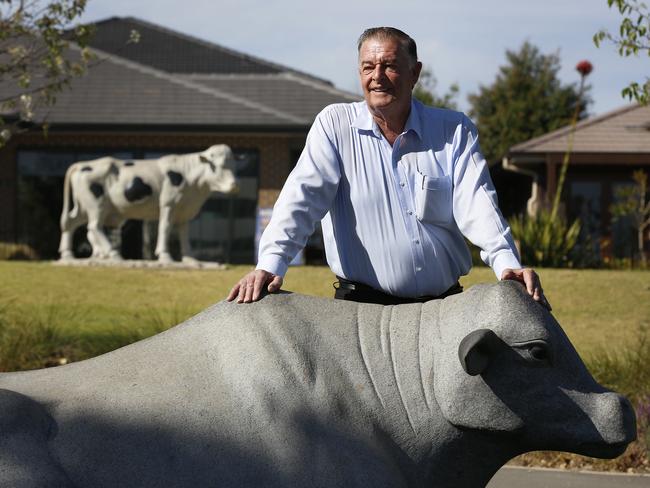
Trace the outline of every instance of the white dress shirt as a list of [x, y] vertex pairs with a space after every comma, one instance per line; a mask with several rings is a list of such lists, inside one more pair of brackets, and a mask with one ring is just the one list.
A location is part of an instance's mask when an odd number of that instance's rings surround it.
[[329, 105], [318, 115], [308, 135], [306, 145], [296, 166], [289, 176], [274, 207], [272, 218], [260, 241], [257, 268], [283, 276], [291, 259], [303, 248], [317, 221], [321, 220], [327, 260], [332, 271], [339, 276], [361, 282], [392, 295], [410, 297], [441, 294], [471, 269], [471, 257], [463, 236], [482, 249], [481, 257], [494, 271], [499, 279], [504, 268], [521, 268], [509, 227], [498, 209], [496, 195], [485, 160], [480, 151], [476, 127], [463, 113], [429, 107], [413, 100], [404, 131], [391, 146], [382, 134], [364, 102]]

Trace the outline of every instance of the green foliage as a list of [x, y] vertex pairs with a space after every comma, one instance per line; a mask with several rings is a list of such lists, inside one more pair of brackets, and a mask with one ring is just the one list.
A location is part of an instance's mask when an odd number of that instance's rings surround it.
[[442, 108], [457, 110], [457, 105], [455, 100], [458, 96], [459, 88], [456, 83], [451, 85], [448, 92], [439, 97], [436, 93], [437, 80], [431, 70], [423, 67], [418, 82], [414, 88], [413, 93], [414, 97], [426, 105]]
[[637, 248], [640, 260], [644, 267], [646, 264], [646, 258], [644, 250], [644, 239], [645, 231], [650, 225], [650, 201], [648, 197], [648, 175], [642, 170], [638, 170], [633, 173], [633, 179], [635, 183], [633, 186], [619, 188], [616, 192], [617, 202], [610, 206], [610, 211], [614, 221], [625, 218], [629, 218], [632, 225], [637, 232]]
[[535, 216], [519, 215], [510, 221], [513, 236], [519, 243], [522, 262], [532, 266], [555, 267], [572, 267], [574, 263], [571, 256], [572, 251], [577, 243], [580, 232], [580, 223], [577, 219], [569, 225], [564, 218], [558, 216], [553, 218], [549, 210], [542, 210]]
[[[615, 45], [618, 50], [619, 55], [623, 57], [636, 56], [643, 54], [650, 56], [650, 14], [647, 5], [637, 0], [607, 0], [608, 6], [617, 8], [622, 18], [618, 35], [613, 34], [603, 28], [592, 37], [596, 46], [600, 47], [601, 43], [606, 40]], [[622, 97], [633, 100], [645, 105], [650, 101], [650, 77], [643, 82], [632, 82], [620, 92]]]
[[[100, 62], [89, 48], [89, 42], [94, 32], [93, 25], [77, 23], [86, 6], [87, 0], [0, 0], [0, 82], [11, 89], [4, 92], [12, 94], [0, 99], [0, 113], [10, 114], [0, 118], [0, 148], [27, 123], [32, 123], [37, 109], [54, 105], [58, 94], [68, 86], [73, 79], [84, 75], [88, 69]], [[140, 34], [132, 30], [124, 45], [139, 42]], [[47, 121], [39, 121], [46, 135], [48, 130]]]
[[[560, 62], [558, 54], [541, 54], [538, 48], [526, 41], [519, 50], [506, 52], [507, 64], [500, 67], [499, 74], [491, 85], [479, 87], [479, 93], [468, 96], [471, 106], [470, 114], [476, 122], [481, 136], [481, 146], [486, 159], [493, 163], [500, 161], [511, 146], [569, 124], [580, 98], [579, 91], [575, 84], [562, 85], [558, 77]], [[579, 112], [580, 119], [586, 114], [586, 107], [590, 100], [583, 99]]]
[[[83, 13], [87, 0], [55, 0], [47, 2], [39, 0], [28, 1], [2, 0], [0, 7], [0, 82], [16, 88], [14, 94], [0, 101], [0, 108], [4, 112], [17, 112], [17, 119], [11, 124], [0, 118], [0, 148], [11, 136], [12, 132], [17, 131], [20, 122], [31, 121], [37, 108], [55, 103], [57, 94], [75, 77], [81, 76], [86, 70], [93, 57], [87, 46], [93, 30], [89, 25], [75, 24], [75, 20]], [[80, 54], [73, 59], [65, 54], [71, 42], [79, 46]]]

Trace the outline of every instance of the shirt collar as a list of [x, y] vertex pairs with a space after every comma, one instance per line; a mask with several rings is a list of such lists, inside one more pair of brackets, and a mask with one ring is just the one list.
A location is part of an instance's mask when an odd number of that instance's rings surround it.
[[[377, 137], [381, 137], [381, 132], [377, 124], [373, 118], [367, 106], [366, 102], [362, 102], [363, 105], [356, 118], [352, 123], [352, 127], [356, 128], [363, 131], [370, 131]], [[410, 113], [405, 125], [404, 132], [405, 133], [412, 131], [421, 139], [421, 116], [420, 118], [421, 103], [413, 98], [411, 99], [411, 108]]]

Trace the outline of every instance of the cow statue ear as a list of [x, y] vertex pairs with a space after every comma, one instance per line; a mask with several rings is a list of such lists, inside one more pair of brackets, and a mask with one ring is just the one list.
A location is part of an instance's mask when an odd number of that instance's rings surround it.
[[500, 347], [501, 341], [495, 333], [489, 329], [478, 329], [465, 336], [460, 343], [458, 350], [459, 359], [465, 372], [473, 376], [483, 373], [489, 365], [491, 359]]

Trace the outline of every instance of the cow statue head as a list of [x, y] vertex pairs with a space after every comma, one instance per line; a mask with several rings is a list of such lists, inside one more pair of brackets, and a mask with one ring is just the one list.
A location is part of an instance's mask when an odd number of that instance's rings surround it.
[[203, 172], [204, 177], [204, 181], [209, 187], [211, 191], [226, 193], [232, 193], [237, 191], [237, 187], [235, 175], [236, 160], [230, 147], [223, 144], [218, 144], [210, 147], [199, 154], [199, 160], [206, 165]]
[[[446, 299], [440, 306], [440, 335], [434, 355], [435, 369], [434, 385], [435, 397], [446, 419], [458, 427], [505, 433], [523, 452], [534, 450], [562, 450], [595, 457], [612, 458], [622, 454], [627, 444], [636, 438], [635, 417], [631, 405], [625, 398], [602, 387], [593, 379], [560, 326], [549, 312], [530, 298], [521, 285], [512, 281], [503, 281], [497, 287], [475, 286], [466, 293]], [[473, 298], [478, 307], [466, 307], [467, 298]]]

